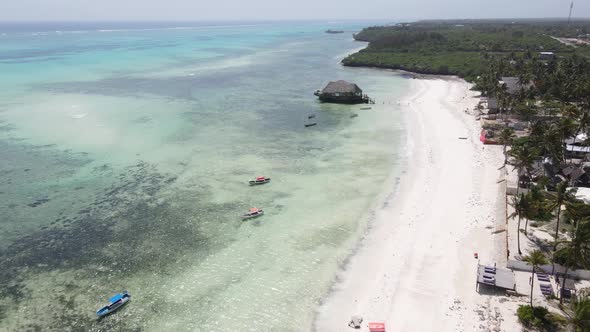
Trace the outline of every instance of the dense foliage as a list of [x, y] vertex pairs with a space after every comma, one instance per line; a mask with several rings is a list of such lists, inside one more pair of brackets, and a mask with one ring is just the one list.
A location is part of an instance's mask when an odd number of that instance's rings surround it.
[[560, 56], [570, 56], [577, 53], [583, 55], [590, 54], [590, 46], [576, 48], [564, 44], [551, 36], [570, 36], [590, 30], [590, 23], [581, 22], [573, 28], [563, 24], [535, 23], [518, 23], [498, 21], [463, 21], [459, 22], [421, 22], [383, 27], [368, 27], [354, 36], [356, 40], [370, 42], [367, 48], [344, 59], [343, 64], [349, 66], [365, 66], [405, 70], [427, 74], [457, 75], [472, 80], [484, 72], [489, 57], [512, 59], [517, 56], [525, 54], [532, 57], [543, 51], [551, 51]]
[[582, 295], [570, 302], [570, 322], [573, 327], [575, 332], [579, 332], [590, 331], [590, 299], [587, 295]]
[[549, 313], [547, 308], [538, 306], [533, 307], [529, 305], [521, 305], [517, 310], [517, 315], [520, 321], [524, 326], [529, 327], [533, 327], [539, 329], [546, 329], [552, 326], [553, 322], [549, 319], [548, 315]]

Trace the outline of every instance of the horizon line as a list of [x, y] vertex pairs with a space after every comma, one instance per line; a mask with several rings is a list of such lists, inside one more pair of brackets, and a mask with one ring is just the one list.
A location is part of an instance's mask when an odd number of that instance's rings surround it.
[[[489, 17], [487, 18], [395, 18], [301, 18], [279, 19], [256, 19], [252, 18], [242, 19], [233, 18], [225, 19], [210, 18], [202, 19], [172, 19], [168, 20], [154, 19], [101, 19], [91, 20], [67, 19], [27, 20], [29, 19], [17, 20], [3, 20], [0, 25], [10, 23], [129, 23], [133, 22], [140, 23], [187, 23], [210, 22], [270, 22], [274, 23], [279, 22], [313, 22], [336, 21], [358, 22], [369, 21], [384, 21], [407, 22], [434, 21], [466, 21], [470, 20], [477, 21], [500, 20], [500, 21], [509, 20], [554, 20], [559, 21], [563, 20], [567, 21], [568, 17]], [[590, 21], [590, 17], [572, 17], [572, 21]]]

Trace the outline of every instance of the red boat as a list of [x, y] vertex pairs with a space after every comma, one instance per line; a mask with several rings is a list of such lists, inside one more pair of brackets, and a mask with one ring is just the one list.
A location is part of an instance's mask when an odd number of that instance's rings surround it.
[[259, 176], [254, 179], [255, 180], [250, 180], [249, 183], [251, 186], [254, 185], [259, 185], [269, 183], [271, 179], [267, 177], [263, 176]]
[[372, 322], [368, 324], [369, 330], [371, 332], [386, 332], [385, 327], [385, 323], [379, 322]]

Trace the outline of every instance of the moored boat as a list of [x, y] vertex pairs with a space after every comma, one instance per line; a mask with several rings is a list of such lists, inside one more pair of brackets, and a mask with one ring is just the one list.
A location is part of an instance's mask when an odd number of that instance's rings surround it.
[[125, 304], [131, 299], [131, 295], [126, 291], [122, 292], [124, 293], [119, 293], [115, 295], [109, 299], [109, 304], [103, 307], [96, 312], [97, 316], [102, 317], [103, 317], [115, 311]]
[[241, 216], [242, 220], [245, 220], [255, 218], [263, 215], [264, 213], [265, 212], [261, 209], [260, 209], [253, 207], [254, 208], [250, 208], [249, 212]]
[[249, 183], [251, 185], [257, 185], [264, 184], [270, 182], [271, 179], [264, 176], [259, 176], [254, 179], [255, 180], [250, 180]]

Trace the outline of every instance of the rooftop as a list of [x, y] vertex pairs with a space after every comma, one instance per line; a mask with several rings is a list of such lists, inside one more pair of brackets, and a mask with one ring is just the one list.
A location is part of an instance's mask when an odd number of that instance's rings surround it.
[[[477, 282], [481, 284], [492, 285], [504, 289], [515, 290], [515, 278], [514, 274], [511, 270], [505, 269], [489, 266], [482, 265], [478, 265]], [[494, 284], [492, 284], [488, 281], [484, 281], [484, 275], [493, 275], [494, 279]], [[495, 273], [491, 274], [486, 272], [486, 268], [489, 269], [495, 269]]]
[[333, 81], [329, 82], [327, 86], [322, 90], [322, 93], [329, 93], [327, 94], [336, 93], [359, 93], [363, 91], [355, 84], [343, 80], [339, 80], [337, 81]]
[[515, 94], [519, 92], [520, 92], [521, 88], [528, 89], [532, 87], [533, 86], [532, 82], [528, 82], [527, 84], [521, 84], [519, 83], [519, 79], [516, 77], [502, 77], [500, 83], [506, 85], [507, 91], [510, 94]]

